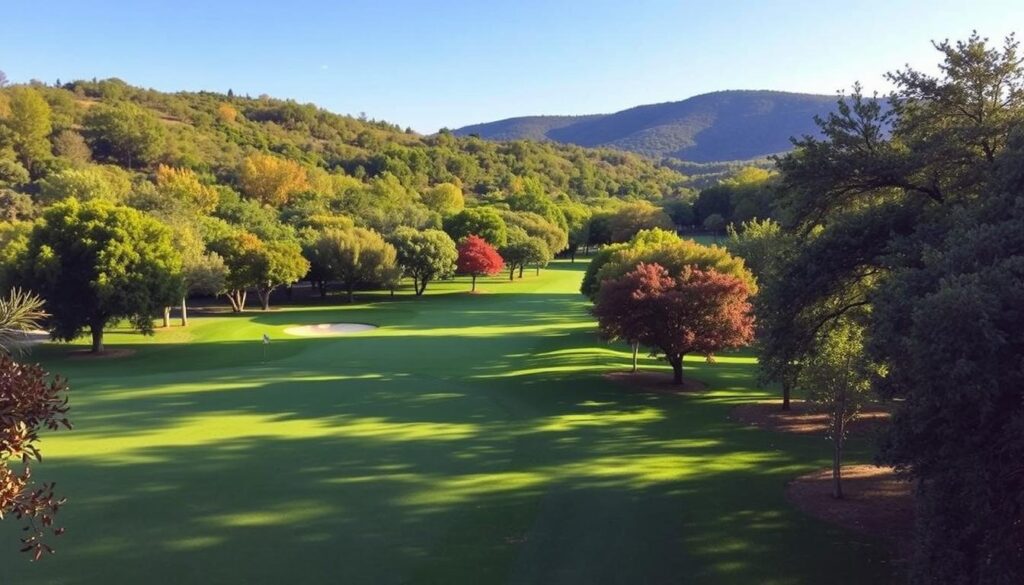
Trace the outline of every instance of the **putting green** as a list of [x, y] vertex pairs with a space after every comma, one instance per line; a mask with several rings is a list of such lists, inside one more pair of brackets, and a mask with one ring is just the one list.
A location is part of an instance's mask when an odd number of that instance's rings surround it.
[[[888, 547], [803, 516], [785, 503], [783, 489], [787, 479], [828, 465], [829, 447], [823, 438], [779, 435], [743, 427], [727, 420], [732, 405], [769, 394], [755, 388], [755, 360], [746, 352], [721, 356], [716, 365], [688, 359], [689, 374], [709, 385], [709, 393], [685, 396], [631, 394], [600, 376], [629, 364], [628, 351], [598, 342], [585, 300], [576, 293], [584, 264], [555, 263], [548, 271], [509, 284], [502, 276], [477, 283], [492, 295], [468, 295], [468, 280], [431, 284], [425, 297], [379, 295], [378, 303], [304, 308], [195, 318], [188, 328], [174, 328], [149, 338], [122, 331], [109, 334], [108, 346], [138, 350], [127, 358], [67, 360], [68, 347], [40, 346], [33, 356], [71, 379], [74, 432], [45, 433], [36, 478], [55, 481], [70, 501], [59, 517], [69, 532], [54, 541], [59, 554], [35, 565], [16, 552], [18, 531], [14, 520], [0, 521], [0, 584], [83, 585], [214, 583], [471, 583], [881, 583], [892, 579]], [[309, 339], [285, 336], [287, 327], [337, 322], [374, 323], [381, 328], [351, 336]], [[866, 445], [853, 444], [850, 460], [867, 460]], [[264, 364], [262, 334], [272, 337]], [[648, 358], [643, 367], [663, 367]]]

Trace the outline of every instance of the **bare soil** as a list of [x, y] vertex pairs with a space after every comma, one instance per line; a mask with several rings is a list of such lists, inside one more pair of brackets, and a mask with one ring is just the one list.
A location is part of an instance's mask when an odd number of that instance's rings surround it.
[[795, 506], [808, 515], [862, 534], [893, 542], [897, 546], [900, 560], [909, 557], [914, 517], [912, 489], [910, 482], [899, 480], [892, 468], [867, 465], [849, 465], [842, 468], [844, 499], [832, 498], [832, 468], [818, 471], [799, 477], [789, 482], [786, 489], [786, 497]]
[[633, 392], [675, 394], [701, 392], [707, 390], [707, 385], [699, 381], [684, 377], [682, 385], [673, 384], [673, 378], [671, 374], [662, 372], [644, 371], [637, 372], [612, 372], [604, 374], [604, 378], [620, 385]]
[[[785, 411], [781, 409], [781, 399], [772, 401], [743, 404], [733, 409], [730, 416], [733, 420], [757, 427], [776, 431], [800, 434], [824, 434], [828, 427], [828, 415], [814, 411], [805, 400], [791, 400], [791, 410]], [[889, 406], [874, 403], [865, 408], [849, 427], [849, 432], [854, 435], [863, 435], [877, 432], [887, 423], [891, 416]]]

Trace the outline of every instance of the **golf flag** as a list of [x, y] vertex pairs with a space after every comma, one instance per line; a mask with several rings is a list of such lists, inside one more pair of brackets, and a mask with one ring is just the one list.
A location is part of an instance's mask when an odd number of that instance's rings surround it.
[[270, 343], [270, 338], [265, 332], [262, 337], [262, 341], [264, 345], [269, 345]]

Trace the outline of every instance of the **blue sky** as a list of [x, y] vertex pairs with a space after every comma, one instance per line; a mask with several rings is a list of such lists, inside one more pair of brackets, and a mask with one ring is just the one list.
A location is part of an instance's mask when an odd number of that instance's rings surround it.
[[609, 112], [640, 104], [677, 100], [701, 93], [724, 89], [774, 89], [831, 94], [859, 79], [868, 89], [886, 90], [881, 73], [908, 64], [931, 70], [938, 59], [929, 40], [965, 37], [974, 29], [996, 40], [1015, 30], [1024, 35], [1024, 0], [835, 1], [580, 1], [538, 0], [457, 2], [445, 0], [362, 1], [292, 0], [288, 1], [138, 0], [131, 2], [48, 0], [7, 0], [0, 12], [0, 68], [13, 81], [119, 77], [133, 84], [164, 90], [211, 90], [270, 95], [314, 103], [340, 113], [363, 113], [424, 132], [526, 114], [576, 114]]

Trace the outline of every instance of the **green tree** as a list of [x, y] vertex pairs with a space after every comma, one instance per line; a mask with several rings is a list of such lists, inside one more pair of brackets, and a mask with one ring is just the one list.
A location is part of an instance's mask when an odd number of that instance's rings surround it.
[[130, 102], [116, 102], [110, 105], [100, 104], [89, 109], [84, 121], [84, 133], [93, 153], [98, 159], [116, 162], [131, 169], [136, 165], [147, 165], [153, 163], [163, 151], [166, 141], [166, 132], [160, 121], [150, 112]]
[[430, 209], [443, 215], [446, 215], [459, 212], [465, 207], [465, 199], [461, 188], [451, 183], [441, 183], [425, 191], [421, 196], [425, 205]]
[[828, 415], [828, 435], [833, 444], [833, 498], [840, 499], [844, 497], [841, 480], [842, 459], [850, 424], [856, 419], [868, 399], [871, 388], [870, 373], [863, 359], [863, 328], [847, 318], [820, 332], [813, 350], [801, 365], [796, 385], [805, 391], [810, 402]]
[[126, 181], [120, 181], [116, 176], [99, 166], [88, 166], [80, 168], [68, 168], [47, 177], [38, 183], [39, 189], [38, 197], [41, 203], [45, 205], [72, 198], [82, 201], [88, 201], [100, 199], [116, 203], [122, 202], [131, 184]]
[[444, 229], [454, 241], [458, 242], [470, 235], [476, 235], [482, 238], [488, 243], [495, 247], [500, 248], [506, 245], [508, 236], [507, 225], [497, 210], [487, 207], [468, 208], [444, 219]]
[[417, 296], [422, 295], [430, 281], [447, 278], [454, 274], [458, 255], [456, 244], [446, 233], [440, 230], [417, 230], [413, 228], [404, 227], [397, 230], [387, 239], [396, 249], [398, 263], [404, 274], [413, 278], [414, 290]]
[[52, 157], [49, 135], [52, 131], [51, 112], [49, 105], [35, 88], [20, 86], [9, 89], [8, 114], [0, 122], [9, 132], [11, 144], [20, 162], [37, 176], [40, 169], [40, 164]]
[[386, 284], [392, 277], [398, 264], [396, 249], [378, 233], [364, 228], [354, 228], [350, 230], [329, 230], [322, 233], [315, 245], [316, 255], [315, 262], [330, 279], [340, 281], [347, 293], [349, 303], [354, 301], [354, 292], [357, 286]]
[[142, 333], [152, 333], [154, 317], [181, 296], [181, 256], [174, 246], [171, 232], [157, 221], [135, 210], [102, 200], [83, 202], [70, 199], [54, 205], [44, 212], [42, 220], [31, 232], [21, 267], [21, 282], [46, 300], [51, 334], [55, 339], [71, 341], [87, 330], [91, 332], [93, 353], [102, 353], [104, 327], [123, 318]]

